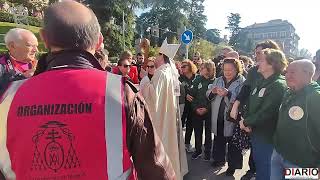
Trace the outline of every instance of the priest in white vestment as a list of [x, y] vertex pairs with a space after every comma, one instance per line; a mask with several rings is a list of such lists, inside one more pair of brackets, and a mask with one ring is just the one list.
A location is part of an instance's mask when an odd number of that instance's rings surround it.
[[180, 85], [178, 79], [179, 75], [174, 63], [173, 59], [180, 45], [178, 44], [168, 44], [166, 39], [162, 45], [158, 56], [155, 62], [157, 68], [153, 77], [141, 90], [148, 105], [155, 129], [157, 133], [162, 141], [164, 148], [170, 159], [176, 174], [177, 180], [183, 180], [183, 176], [188, 173], [188, 168], [185, 148], [182, 131], [181, 120], [179, 113], [179, 105], [177, 96], [180, 96]]

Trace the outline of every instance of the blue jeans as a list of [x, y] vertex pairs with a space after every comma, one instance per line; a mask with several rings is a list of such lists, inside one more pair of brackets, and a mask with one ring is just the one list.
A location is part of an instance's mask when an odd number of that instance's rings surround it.
[[[273, 146], [270, 144], [266, 143], [260, 139], [254, 133], [251, 137], [252, 146], [253, 156], [256, 168], [256, 180], [270, 180], [270, 176], [271, 168], [271, 158], [273, 150]], [[275, 179], [271, 179], [272, 180], [277, 180]]]
[[298, 166], [293, 164], [286, 160], [274, 149], [271, 160], [271, 179], [274, 180], [285, 180], [284, 176], [284, 172], [285, 168], [299, 168]]

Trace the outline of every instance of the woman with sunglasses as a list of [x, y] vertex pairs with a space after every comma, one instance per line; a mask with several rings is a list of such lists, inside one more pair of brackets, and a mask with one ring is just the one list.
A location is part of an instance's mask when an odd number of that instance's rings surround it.
[[133, 83], [132, 79], [129, 76], [130, 69], [132, 65], [130, 62], [130, 60], [125, 58], [126, 59], [120, 59], [118, 62], [117, 66], [119, 70], [117, 74], [121, 75], [127, 79], [125, 80], [127, 80]]
[[153, 58], [149, 58], [147, 63], [146, 68], [147, 75], [141, 80], [140, 85], [140, 89], [144, 89], [143, 88], [148, 82], [150, 82], [154, 74], [156, 69], [155, 64], [155, 60]]
[[[188, 60], [184, 60], [181, 64], [181, 76], [179, 77], [179, 81], [180, 81], [182, 86], [181, 90], [181, 92], [185, 92], [184, 94], [181, 94], [180, 99], [181, 97], [181, 102], [184, 102], [184, 107], [182, 110], [182, 118], [181, 116], [182, 126], [184, 127], [186, 126], [185, 142], [186, 150], [186, 151], [190, 153], [194, 151], [190, 143], [193, 130], [192, 119], [191, 114], [192, 116], [191, 109], [191, 102], [186, 99], [186, 94], [190, 94], [190, 90], [192, 85], [192, 82], [195, 78], [196, 74], [198, 70], [196, 66], [192, 61]], [[185, 90], [183, 91], [182, 90], [183, 88]]]
[[[137, 84], [139, 84], [138, 71], [137, 67], [136, 66], [132, 66], [133, 62], [133, 56], [131, 52], [129, 51], [125, 51], [121, 53], [119, 58], [120, 60], [118, 61], [121, 61], [125, 59], [128, 60], [130, 65], [131, 65], [129, 70], [128, 77], [130, 77], [132, 83]], [[112, 73], [117, 74], [121, 74], [119, 67], [118, 65], [117, 67], [116, 67], [112, 69]]]
[[[222, 64], [223, 76], [218, 78], [208, 87], [207, 96], [211, 103], [211, 114], [212, 130], [214, 134], [213, 151], [212, 150], [213, 161], [212, 165], [214, 168], [221, 167], [225, 165], [226, 158], [228, 162], [228, 168], [226, 172], [226, 176], [233, 176], [236, 169], [242, 169], [243, 157], [240, 150], [237, 149], [231, 142], [232, 137], [233, 133], [236, 123], [228, 121], [227, 113], [232, 104], [235, 100], [240, 91], [245, 80], [244, 76], [242, 74], [243, 70], [241, 62], [237, 59], [224, 59]], [[227, 159], [226, 156], [226, 147], [228, 148], [227, 152]]]

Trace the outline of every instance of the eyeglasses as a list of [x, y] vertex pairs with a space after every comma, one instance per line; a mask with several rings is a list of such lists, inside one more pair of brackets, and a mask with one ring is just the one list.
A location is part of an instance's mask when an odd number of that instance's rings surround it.
[[155, 68], [155, 66], [153, 65], [149, 66], [146, 67], [148, 68]]
[[181, 68], [185, 68], [189, 66], [188, 65], [185, 65], [181, 66]]
[[226, 58], [228, 59], [224, 59], [223, 62], [224, 63], [233, 63], [237, 60], [236, 59]]
[[132, 65], [121, 65], [125, 68], [131, 68]]

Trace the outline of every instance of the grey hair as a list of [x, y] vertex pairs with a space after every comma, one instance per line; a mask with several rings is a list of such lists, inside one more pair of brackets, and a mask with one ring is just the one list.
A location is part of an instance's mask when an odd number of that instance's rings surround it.
[[9, 48], [9, 43], [13, 42], [15, 43], [19, 43], [17, 42], [22, 41], [22, 38], [21, 33], [24, 32], [33, 34], [32, 32], [26, 29], [18, 28], [13, 28], [9, 30], [5, 35], [4, 40], [7, 48]]
[[301, 68], [303, 72], [309, 73], [311, 76], [312, 77], [314, 76], [316, 69], [316, 68], [312, 61], [307, 59], [301, 59], [303, 60], [298, 60], [294, 61], [291, 63], [289, 64], [293, 64], [297, 65], [300, 69]]

